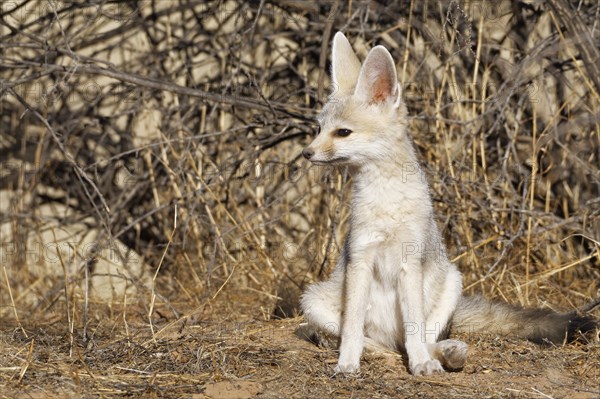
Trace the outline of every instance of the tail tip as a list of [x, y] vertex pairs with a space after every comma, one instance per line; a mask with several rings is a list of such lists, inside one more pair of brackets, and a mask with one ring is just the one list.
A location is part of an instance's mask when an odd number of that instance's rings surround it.
[[573, 314], [575, 315], [569, 319], [569, 323], [567, 328], [568, 340], [571, 341], [576, 341], [584, 337], [588, 337], [591, 333], [595, 332], [597, 333], [600, 326], [599, 321], [595, 318], [591, 316], [577, 314]]

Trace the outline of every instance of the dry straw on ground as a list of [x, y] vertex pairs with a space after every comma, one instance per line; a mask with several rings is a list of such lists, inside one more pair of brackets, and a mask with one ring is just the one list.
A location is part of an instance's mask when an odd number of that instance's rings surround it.
[[465, 291], [530, 306], [573, 309], [600, 295], [600, 4], [596, 1], [487, 1], [313, 2], [280, 0], [248, 2], [140, 0], [135, 2], [22, 0], [2, 2], [0, 16], [0, 397], [90, 396], [251, 397], [529, 396], [600, 396], [600, 351], [598, 343], [550, 348], [496, 338], [466, 337], [474, 348], [465, 372], [428, 380], [411, 378], [398, 356], [369, 354], [359, 379], [330, 378], [335, 352], [297, 340], [292, 332], [301, 319], [275, 320], [282, 316], [297, 316], [297, 296], [304, 284], [326, 276], [336, 258], [348, 215], [348, 177], [344, 171], [311, 168], [299, 155], [315, 131], [314, 116], [327, 96], [330, 43], [334, 31], [344, 30], [362, 58], [373, 44], [384, 44], [394, 56], [411, 118], [410, 130], [429, 179], [439, 221], [450, 252], [465, 276]]

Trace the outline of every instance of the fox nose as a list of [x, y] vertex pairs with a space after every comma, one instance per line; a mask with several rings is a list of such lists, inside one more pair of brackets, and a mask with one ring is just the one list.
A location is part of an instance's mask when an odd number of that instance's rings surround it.
[[308, 147], [304, 149], [302, 153], [305, 158], [309, 160], [313, 156], [315, 152], [310, 148]]

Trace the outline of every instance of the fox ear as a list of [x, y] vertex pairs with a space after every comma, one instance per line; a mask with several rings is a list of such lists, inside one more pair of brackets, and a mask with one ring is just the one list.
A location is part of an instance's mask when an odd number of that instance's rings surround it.
[[342, 32], [338, 32], [334, 35], [332, 50], [332, 69], [333, 95], [347, 95], [352, 94], [357, 82], [361, 67], [361, 63], [352, 48], [348, 40]]
[[400, 102], [400, 86], [397, 80], [396, 68], [392, 57], [388, 51], [382, 46], [375, 46], [369, 53], [361, 69], [356, 88], [355, 95], [363, 99], [370, 104], [381, 104], [388, 101], [392, 102], [396, 108]]

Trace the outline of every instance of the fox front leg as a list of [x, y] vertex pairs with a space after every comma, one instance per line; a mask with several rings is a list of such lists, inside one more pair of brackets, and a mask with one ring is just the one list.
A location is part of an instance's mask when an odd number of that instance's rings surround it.
[[369, 290], [371, 278], [371, 262], [364, 261], [350, 262], [347, 267], [345, 275], [344, 304], [344, 311], [342, 321], [341, 340], [338, 363], [334, 370], [337, 373], [351, 374], [360, 372], [360, 359], [363, 351], [364, 343], [364, 329], [365, 319], [368, 302]]
[[398, 288], [398, 293], [404, 328], [405, 349], [408, 356], [409, 369], [413, 375], [420, 376], [425, 376], [445, 372], [439, 360], [433, 359], [428, 349], [426, 341], [427, 326], [424, 311], [423, 272], [420, 257], [409, 257], [403, 265], [399, 275]]

